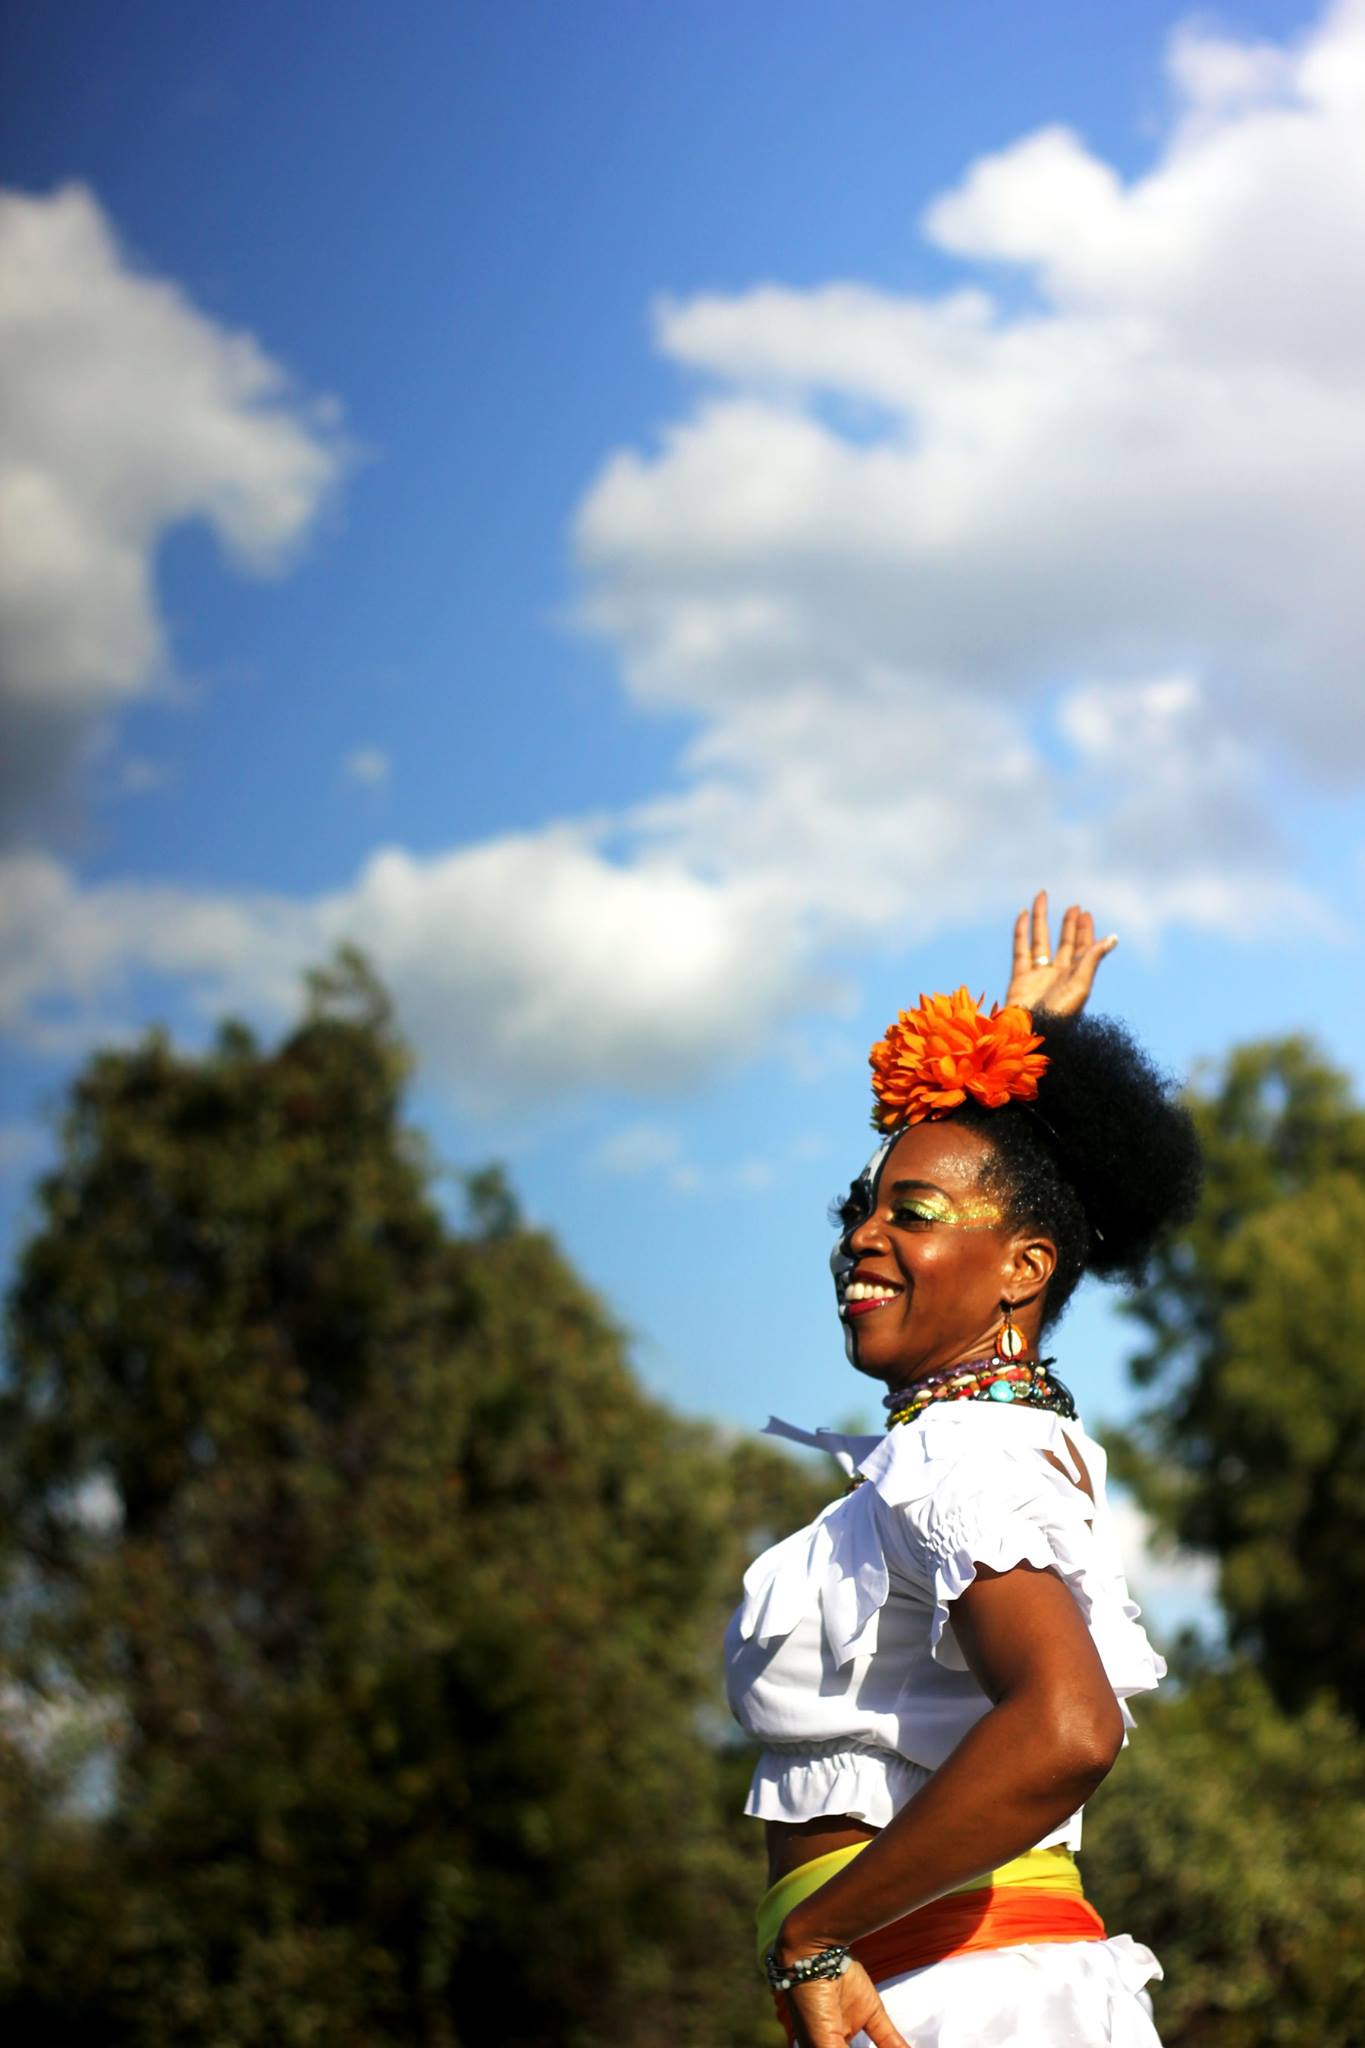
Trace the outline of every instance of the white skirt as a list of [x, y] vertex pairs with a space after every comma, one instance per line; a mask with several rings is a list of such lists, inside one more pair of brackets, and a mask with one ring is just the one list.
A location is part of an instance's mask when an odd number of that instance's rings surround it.
[[[1020, 1945], [959, 1955], [886, 1980], [879, 1988], [886, 2012], [913, 2048], [1109, 2048], [1161, 2048], [1145, 1986], [1163, 1973], [1153, 1953], [1124, 1934], [1102, 1940]], [[862, 2031], [852, 2038], [852, 2048], [873, 2048], [868, 2036]]]

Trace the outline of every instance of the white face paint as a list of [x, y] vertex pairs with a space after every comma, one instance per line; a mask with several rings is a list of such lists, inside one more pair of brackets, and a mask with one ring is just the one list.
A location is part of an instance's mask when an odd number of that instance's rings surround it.
[[[836, 1289], [836, 1301], [841, 1300], [841, 1282], [856, 1263], [856, 1258], [847, 1248], [849, 1235], [871, 1214], [876, 1205], [881, 1172], [899, 1133], [894, 1133], [885, 1138], [851, 1186], [846, 1202], [850, 1205], [849, 1219], [842, 1228], [830, 1255], [830, 1265]], [[854, 1327], [850, 1321], [844, 1320], [844, 1345], [848, 1362], [856, 1364]]]

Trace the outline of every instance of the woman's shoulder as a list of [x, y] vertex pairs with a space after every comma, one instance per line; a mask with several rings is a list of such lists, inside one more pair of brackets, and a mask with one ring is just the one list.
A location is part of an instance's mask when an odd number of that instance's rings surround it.
[[1088, 1507], [1101, 1497], [1106, 1473], [1105, 1453], [1080, 1422], [1043, 1409], [968, 1400], [940, 1403], [909, 1423], [894, 1425], [858, 1465], [858, 1477], [872, 1485], [887, 1504], [909, 1508], [919, 1503], [956, 1504], [968, 1498], [993, 1498], [1015, 1504], [1022, 1495], [1081, 1497]]

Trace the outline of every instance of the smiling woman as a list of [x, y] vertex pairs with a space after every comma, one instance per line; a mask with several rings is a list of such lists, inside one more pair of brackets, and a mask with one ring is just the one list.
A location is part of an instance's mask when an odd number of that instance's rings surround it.
[[[960, 1123], [926, 1123], [909, 1130], [888, 1148], [867, 1188], [868, 1209], [852, 1197], [835, 1257], [841, 1315], [848, 1326], [853, 1359], [860, 1370], [884, 1378], [896, 1378], [912, 1350], [920, 1369], [917, 1378], [987, 1345], [1000, 1315], [999, 1236], [1005, 1219], [1002, 1204], [987, 1191], [987, 1171], [994, 1154], [986, 1136]], [[1040, 1242], [1018, 1248], [1023, 1282], [1037, 1292], [1053, 1266], [1052, 1247]], [[966, 1336], [962, 1319], [970, 1302], [982, 1326]]]
[[791, 2039], [814, 2048], [946, 2048], [957, 2042], [1150, 2048], [1157, 2041], [1145, 1984], [1160, 1973], [1155, 1957], [1124, 1935], [1110, 1937], [1085, 1899], [1075, 1861], [1083, 1803], [1108, 1770], [1133, 1723], [1124, 1701], [1164, 1675], [1127, 1594], [1104, 1490], [1105, 1460], [1040, 1346], [1084, 1272], [1136, 1278], [1162, 1231], [1186, 1217], [1199, 1190], [1199, 1157], [1190, 1117], [1122, 1028], [1081, 1015], [1103, 953], [1085, 913], [1068, 910], [1054, 959], [1042, 896], [1016, 929], [1015, 967], [1005, 1008], [983, 1013], [964, 989], [904, 1013], [871, 1053], [880, 1147], [838, 1207], [832, 1269], [850, 1362], [887, 1386], [888, 1433], [866, 1439], [777, 1431], [833, 1450], [851, 1479], [848, 1495], [753, 1564], [726, 1640], [731, 1706], [762, 1748], [746, 1810], [768, 1822], [771, 1888], [759, 1912], [760, 1951]]

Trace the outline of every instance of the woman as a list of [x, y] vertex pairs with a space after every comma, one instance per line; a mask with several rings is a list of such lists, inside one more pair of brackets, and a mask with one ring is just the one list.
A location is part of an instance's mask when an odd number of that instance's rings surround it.
[[752, 1565], [726, 1644], [733, 1711], [763, 1748], [746, 1810], [767, 1820], [771, 1888], [760, 1911], [760, 1951], [791, 2038], [812, 2048], [935, 2048], [1159, 2047], [1144, 1986], [1161, 1971], [1150, 1951], [1105, 1929], [1084, 1898], [1073, 1857], [1083, 1804], [1108, 1771], [1133, 1721], [1122, 1702], [1164, 1675], [1127, 1594], [1104, 1493], [1105, 1461], [1039, 1347], [1084, 1272], [1136, 1278], [1159, 1232], [1189, 1215], [1199, 1184], [1193, 1127], [1167, 1086], [1120, 1027], [1080, 1015], [1109, 940], [1096, 943], [1089, 915], [1068, 909], [1054, 958], [1043, 895], [1015, 927], [1015, 968], [1004, 1011], [983, 1015], [964, 989], [903, 1014], [871, 1054], [881, 1146], [842, 1204], [832, 1266], [851, 1362], [888, 1387], [886, 1436], [853, 1439], [770, 1424], [775, 1433], [831, 1448], [850, 1477], [850, 1492]]

